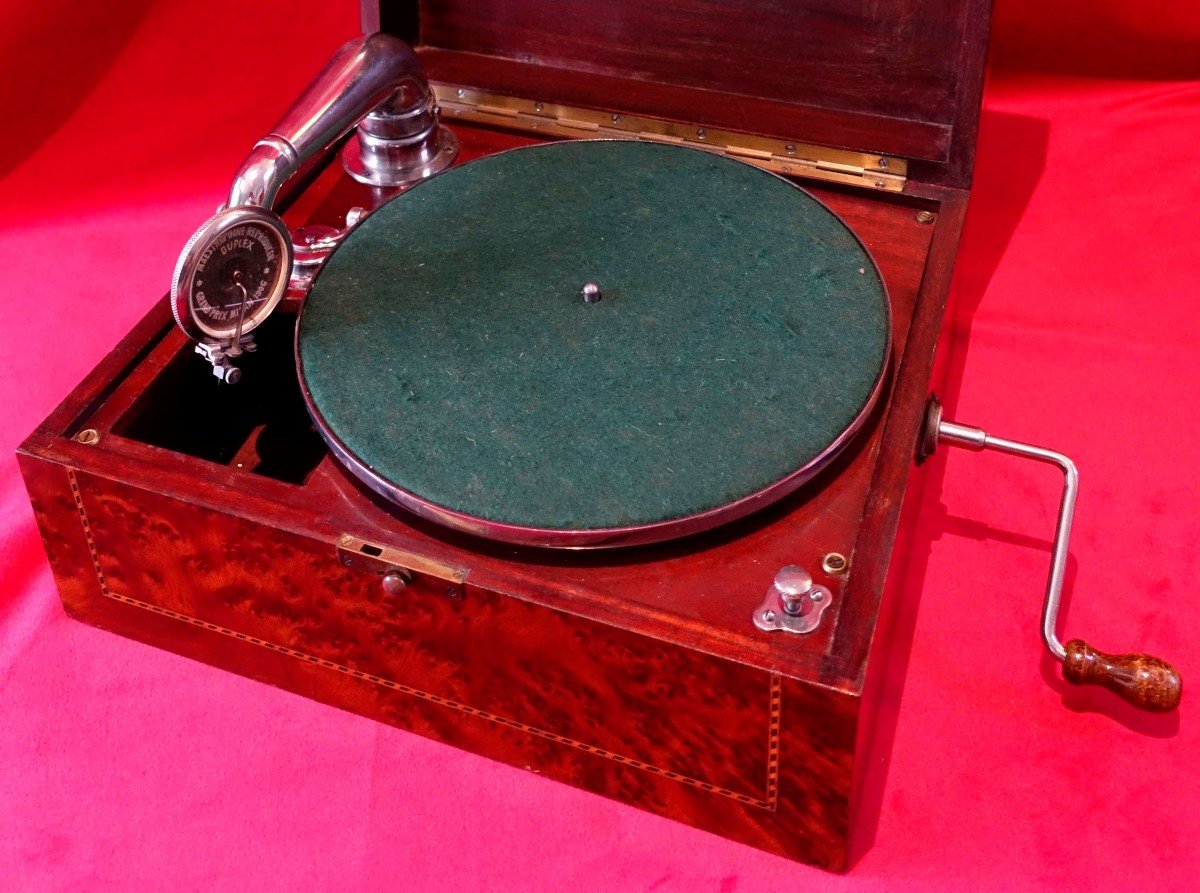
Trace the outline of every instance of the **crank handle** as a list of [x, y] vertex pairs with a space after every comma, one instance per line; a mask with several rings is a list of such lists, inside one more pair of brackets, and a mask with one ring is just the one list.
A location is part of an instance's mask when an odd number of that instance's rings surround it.
[[1049, 652], [1063, 664], [1063, 677], [1074, 684], [1100, 684], [1135, 706], [1149, 711], [1162, 712], [1173, 710], [1181, 699], [1182, 682], [1178, 672], [1172, 665], [1156, 657], [1142, 654], [1111, 655], [1095, 650], [1080, 639], [1071, 640], [1064, 646], [1057, 637], [1057, 618], [1068, 556], [1069, 540], [1078, 490], [1078, 472], [1072, 460], [1060, 453], [1034, 446], [991, 436], [982, 430], [943, 420], [941, 403], [933, 396], [928, 405], [918, 460], [922, 461], [932, 454], [939, 443], [980, 451], [991, 450], [1054, 465], [1064, 473], [1064, 482], [1042, 615], [1042, 637]]

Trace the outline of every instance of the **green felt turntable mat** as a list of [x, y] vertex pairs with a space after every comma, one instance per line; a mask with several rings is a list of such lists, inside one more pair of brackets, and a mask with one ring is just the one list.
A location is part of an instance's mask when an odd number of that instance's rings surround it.
[[[869, 255], [843, 223], [812, 197], [773, 174], [701, 150], [632, 141], [581, 141], [546, 144], [485, 157], [439, 175], [398, 196], [362, 222], [328, 260], [305, 303], [297, 335], [300, 371], [318, 423], [375, 476], [424, 502], [490, 522], [568, 531], [607, 529], [667, 522], [713, 509], [764, 489], [817, 460], [864, 413], [888, 359], [890, 316], [885, 290]], [[600, 286], [601, 300], [587, 304], [580, 294], [586, 282]]]

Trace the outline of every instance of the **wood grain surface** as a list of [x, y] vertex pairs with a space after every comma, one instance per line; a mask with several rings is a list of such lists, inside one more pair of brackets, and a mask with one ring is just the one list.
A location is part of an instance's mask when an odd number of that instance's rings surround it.
[[1065, 644], [1066, 657], [1063, 662], [1063, 675], [1068, 681], [1078, 684], [1096, 684], [1107, 688], [1134, 705], [1153, 712], [1165, 712], [1173, 710], [1178, 706], [1182, 693], [1182, 680], [1177, 670], [1168, 662], [1147, 654], [1108, 654], [1094, 649], [1082, 640], [1074, 639]]
[[908, 0], [902, 3], [839, 2], [835, 0], [774, 0], [749, 6], [731, 1], [668, 0], [664, 2], [564, 3], [536, 0], [362, 0], [364, 25], [394, 32], [417, 46], [431, 79], [526, 98], [676, 120], [921, 160], [923, 180], [964, 187], [970, 183], [992, 0]]

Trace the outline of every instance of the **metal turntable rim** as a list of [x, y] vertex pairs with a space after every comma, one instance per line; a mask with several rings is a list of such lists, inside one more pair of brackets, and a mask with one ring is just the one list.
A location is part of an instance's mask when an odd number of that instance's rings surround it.
[[[739, 160], [722, 157], [722, 161], [748, 169], [786, 184], [836, 221], [851, 237], [880, 290], [885, 318], [882, 358], [870, 389], [853, 420], [818, 453], [796, 468], [753, 491], [702, 511], [645, 523], [565, 528], [546, 527], [483, 517], [431, 500], [379, 474], [342, 439], [319, 406], [306, 378], [301, 341], [307, 300], [297, 316], [294, 347], [297, 372], [303, 399], [318, 432], [340, 464], [371, 491], [412, 514], [446, 527], [500, 542], [563, 549], [613, 548], [659, 542], [703, 532], [744, 517], [799, 489], [826, 468], [860, 432], [873, 411], [886, 384], [892, 353], [892, 311], [886, 285], [874, 259], [857, 234], [821, 201], [786, 178]], [[640, 142], [617, 140], [574, 140], [563, 143], [543, 143], [513, 148], [476, 160], [540, 150], [553, 146], [616, 142], [648, 145]], [[460, 164], [421, 182], [414, 189], [466, 167]], [[348, 244], [354, 232], [369, 221], [369, 217], [355, 226], [334, 252]], [[706, 150], [671, 146], [684, 151], [716, 155]], [[402, 199], [411, 190], [390, 200]]]

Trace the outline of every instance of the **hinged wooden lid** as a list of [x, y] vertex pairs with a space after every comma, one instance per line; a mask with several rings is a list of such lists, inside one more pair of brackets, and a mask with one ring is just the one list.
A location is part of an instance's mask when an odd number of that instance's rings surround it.
[[909, 160], [911, 179], [960, 186], [969, 185], [978, 118], [991, 0], [730, 0], [607, 0], [598, 3], [555, 0], [362, 0], [365, 26], [394, 32], [417, 46], [431, 80], [523, 99], [676, 121]]

